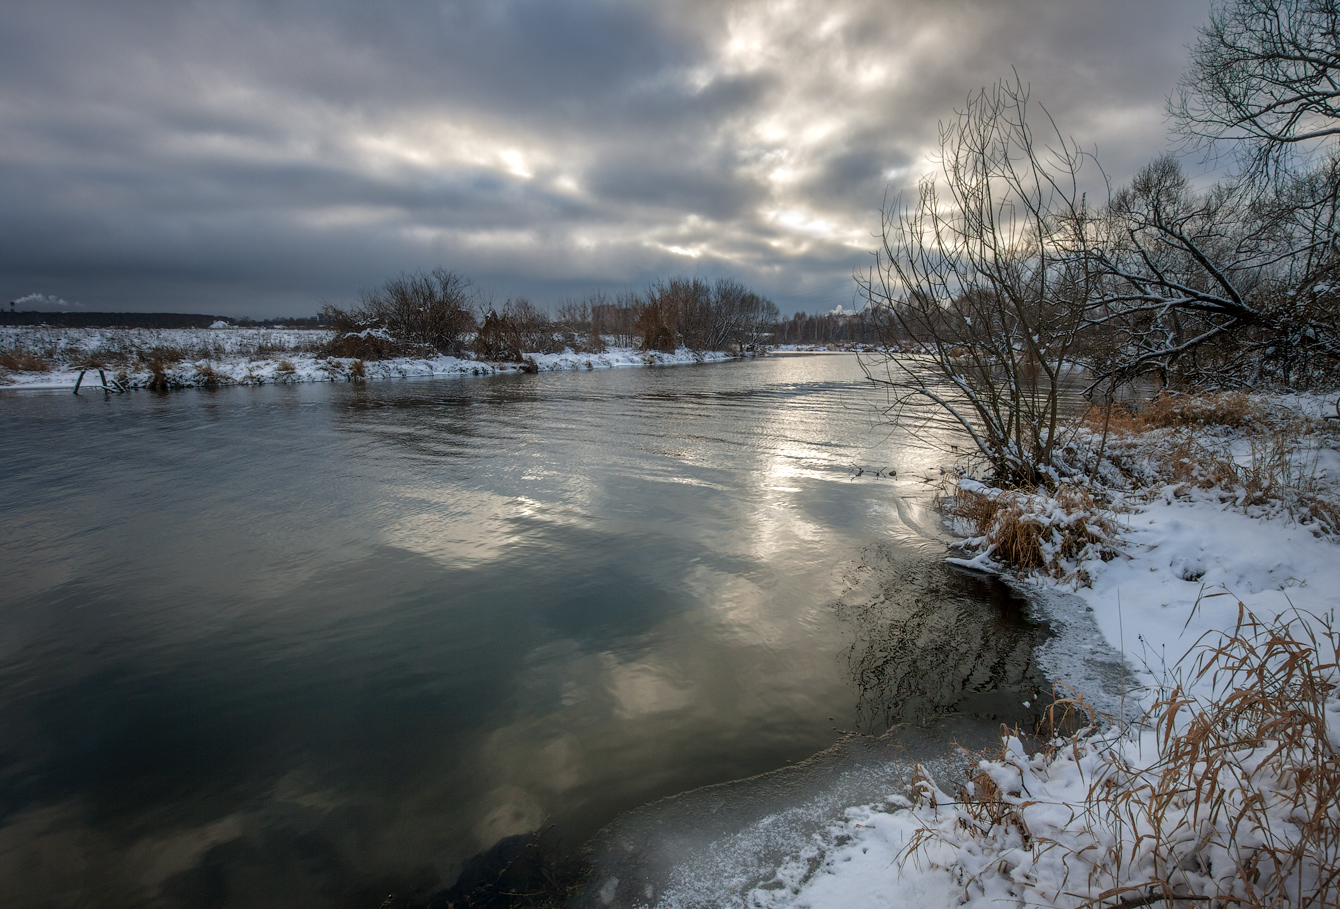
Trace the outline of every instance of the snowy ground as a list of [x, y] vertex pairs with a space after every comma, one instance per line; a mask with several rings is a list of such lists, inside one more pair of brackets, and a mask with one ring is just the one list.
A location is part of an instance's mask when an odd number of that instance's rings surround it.
[[[105, 377], [128, 388], [242, 384], [247, 385], [444, 375], [477, 375], [522, 371], [521, 364], [486, 362], [445, 356], [367, 361], [320, 356], [319, 349], [329, 338], [328, 332], [292, 329], [60, 329], [26, 328], [0, 328], [0, 355], [19, 351], [37, 358], [35, 362], [15, 364], [40, 367], [21, 369], [0, 367], [0, 389], [73, 389], [80, 374], [79, 364], [92, 358], [106, 362]], [[541, 372], [682, 364], [730, 359], [726, 352], [697, 352], [684, 349], [671, 353], [611, 347], [601, 354], [580, 353], [534, 354], [530, 356]], [[87, 374], [83, 382], [101, 386], [96, 369]], [[149, 363], [157, 361], [157, 373]]]
[[[843, 819], [798, 842], [772, 878], [717, 903], [755, 907], [898, 907], [1107, 906], [1164, 904], [1153, 898], [1158, 880], [1182, 894], [1226, 896], [1251, 906], [1252, 876], [1238, 874], [1245, 855], [1257, 857], [1261, 872], [1297, 842], [1311, 812], [1330, 833], [1321, 858], [1335, 866], [1340, 813], [1334, 793], [1278, 770], [1269, 758], [1283, 732], [1260, 747], [1227, 748], [1210, 773], [1205, 753], [1189, 763], [1185, 777], [1170, 775], [1169, 742], [1147, 724], [1117, 722], [1046, 755], [1029, 754], [1017, 739], [1006, 739], [1001, 754], [977, 767], [1001, 792], [997, 816], [962, 803], [929, 779], [916, 791], [893, 792], [873, 804], [848, 809]], [[1247, 501], [1243, 488], [1178, 482], [1127, 490], [1117, 521], [1120, 556], [1082, 563], [1092, 586], [1054, 578], [1028, 580], [1043, 613], [1058, 603], [1090, 613], [1105, 639], [1125, 654], [1129, 674], [1121, 708], [1129, 721], [1179, 685], [1200, 707], [1217, 708], [1241, 679], [1216, 687], [1182, 658], [1190, 649], [1233, 630], [1244, 608], [1265, 621], [1304, 614], [1315, 629], [1330, 620], [1340, 599], [1340, 555], [1334, 535], [1303, 511]], [[1314, 420], [1280, 424], [1306, 433], [1289, 445], [1286, 478], [1307, 489], [1335, 496], [1340, 470], [1336, 425], [1314, 419], [1334, 409], [1333, 398], [1275, 398], [1270, 405]], [[1289, 878], [1284, 904], [1334, 906], [1340, 898], [1340, 880], [1321, 880], [1315, 848]], [[1340, 704], [1333, 690], [1320, 696], [1319, 721], [1303, 735], [1334, 777], [1340, 740]], [[1275, 455], [1258, 436], [1207, 429], [1198, 432], [1246, 471]], [[1142, 446], [1167, 445], [1172, 433], [1155, 433], [1124, 443], [1128, 458]], [[1216, 812], [1193, 787], [1208, 778], [1220, 786]], [[1149, 810], [1162, 785], [1175, 791], [1162, 812]], [[1189, 736], [1184, 708], [1164, 735]], [[1126, 798], [1094, 803], [1090, 792], [1128, 793]], [[1334, 663], [1333, 641], [1319, 650]], [[1333, 665], [1321, 675], [1340, 684]]]

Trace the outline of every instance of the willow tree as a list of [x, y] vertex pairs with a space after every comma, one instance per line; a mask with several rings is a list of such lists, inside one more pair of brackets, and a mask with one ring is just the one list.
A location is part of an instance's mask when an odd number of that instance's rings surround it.
[[1198, 39], [1191, 49], [1191, 64], [1169, 106], [1177, 129], [1194, 146], [1228, 153], [1239, 161], [1251, 176], [1280, 175], [1319, 147], [1334, 155], [1340, 134], [1340, 2], [1336, 0], [1227, 0], [1215, 3], [1208, 23], [1200, 29]]
[[885, 336], [880, 354], [863, 360], [867, 375], [888, 390], [887, 416], [903, 424], [924, 427], [945, 415], [967, 433], [999, 482], [1018, 485], [1050, 485], [1077, 471], [1066, 455], [1075, 426], [1062, 404], [1067, 378], [1076, 365], [1096, 278], [1087, 252], [1092, 225], [1079, 177], [1088, 158], [1074, 142], [1062, 136], [1045, 110], [1038, 111], [1047, 131], [1043, 141], [1030, 128], [1028, 92], [1018, 80], [979, 91], [940, 131], [939, 172], [923, 178], [914, 202], [885, 204], [876, 262], [858, 282]]

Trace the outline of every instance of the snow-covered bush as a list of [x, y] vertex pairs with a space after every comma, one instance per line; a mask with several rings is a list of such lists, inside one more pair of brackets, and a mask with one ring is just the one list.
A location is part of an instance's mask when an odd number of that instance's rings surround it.
[[964, 567], [994, 570], [1009, 569], [1024, 575], [1039, 573], [1077, 585], [1088, 585], [1088, 575], [1082, 565], [1092, 559], [1110, 560], [1116, 553], [1117, 526], [1111, 511], [1100, 506], [1089, 487], [1063, 483], [1053, 492], [1037, 489], [1004, 490], [964, 478], [945, 508], [965, 532], [972, 535], [955, 545], [970, 554], [970, 558], [949, 560]]

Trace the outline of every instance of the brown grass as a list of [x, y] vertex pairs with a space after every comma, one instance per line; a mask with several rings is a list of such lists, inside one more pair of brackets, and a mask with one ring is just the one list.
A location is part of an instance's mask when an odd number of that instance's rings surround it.
[[194, 384], [207, 388], [216, 388], [228, 384], [233, 384], [233, 379], [228, 375], [215, 369], [210, 364], [200, 364], [195, 367]]
[[1112, 435], [1121, 436], [1136, 434], [1146, 431], [1149, 427], [1139, 412], [1123, 404], [1114, 402], [1108, 407], [1096, 405], [1089, 407], [1083, 418], [1084, 426], [1094, 432], [1101, 433], [1106, 427]]
[[148, 389], [161, 392], [170, 390], [180, 384], [168, 374], [166, 365], [160, 361], [146, 361], [144, 365], [150, 374], [150, 378], [146, 385]]
[[[1328, 734], [1327, 703], [1336, 686], [1338, 634], [1323, 623], [1300, 616], [1272, 623], [1262, 622], [1240, 605], [1236, 630], [1203, 647], [1191, 661], [1195, 680], [1208, 679], [1219, 696], [1203, 700], [1190, 698], [1176, 685], [1153, 709], [1160, 733], [1161, 771], [1149, 794], [1148, 811], [1160, 838], [1172, 843], [1201, 818], [1226, 817], [1234, 839], [1221, 845], [1227, 850], [1254, 841], [1239, 864], [1239, 881], [1251, 905], [1321, 905], [1323, 900], [1333, 905], [1340, 896], [1340, 760]], [[1272, 798], [1288, 801], [1288, 822], [1298, 834], [1294, 837], [1266, 812]], [[1200, 804], [1189, 822], [1174, 815], [1176, 804], [1194, 790]], [[1317, 893], [1294, 893], [1290, 883], [1307, 870], [1317, 874]], [[1178, 727], [1176, 716], [1185, 709], [1192, 715], [1185, 728]], [[1258, 783], [1268, 779], [1274, 792], [1258, 792]], [[1131, 790], [1126, 801], [1142, 799], [1144, 794]]]
[[138, 359], [146, 363], [155, 362], [167, 366], [175, 365], [188, 358], [188, 352], [179, 347], [164, 345], [157, 345], [137, 352]]
[[1102, 468], [1110, 479], [1154, 492], [1168, 484], [1175, 485], [1180, 496], [1192, 489], [1215, 490], [1223, 502], [1257, 515], [1286, 514], [1321, 535], [1340, 536], [1340, 496], [1318, 465], [1320, 449], [1337, 446], [1336, 424], [1281, 408], [1271, 409], [1242, 392], [1202, 395], [1164, 394], [1139, 411], [1116, 404], [1110, 409], [1093, 407], [1085, 417], [1088, 428], [1103, 439], [1097, 444], [1106, 462], [1092, 470], [1096, 477]]
[[1242, 428], [1263, 423], [1265, 416], [1263, 409], [1244, 392], [1226, 392], [1190, 395], [1171, 393], [1161, 394], [1141, 410], [1141, 416], [1150, 428], [1159, 428], [1220, 426], [1234, 428]]
[[1088, 574], [1074, 565], [1092, 556], [1107, 560], [1115, 556], [1114, 542], [1118, 529], [1112, 513], [1101, 506], [1087, 487], [1063, 484], [1050, 494], [1040, 490], [985, 490], [959, 488], [946, 507], [950, 514], [969, 523], [975, 531], [975, 550], [989, 550], [992, 559], [1024, 574], [1039, 573], [1085, 585], [1089, 582]]
[[[1340, 758], [1332, 737], [1340, 636], [1327, 621], [1303, 613], [1264, 622], [1241, 605], [1234, 630], [1203, 639], [1174, 671], [1174, 676], [1141, 723], [1153, 732], [1159, 753], [1148, 766], [1137, 766], [1115, 749], [1102, 754], [1104, 770], [1092, 779], [1084, 804], [1072, 807], [1071, 838], [1029, 828], [1025, 812], [1036, 796], [1019, 787], [1003, 787], [982, 762], [969, 769], [970, 779], [954, 808], [959, 812], [956, 836], [977, 839], [999, 836], [1032, 852], [1035, 863], [1047, 850], [1063, 849], [1065, 866], [1074, 874], [1063, 888], [1077, 906], [1096, 907], [1208, 905], [1272, 909], [1340, 906]], [[1092, 727], [1066, 739], [1055, 739], [1043, 752], [1044, 763], [1094, 747]], [[902, 861], [945, 834], [925, 825], [903, 852]], [[1008, 749], [985, 757], [1002, 765], [1018, 760]], [[913, 786], [922, 804], [936, 807], [925, 795], [934, 786]], [[1105, 847], [1089, 832], [1108, 833]]]
[[[1114, 849], [1108, 857], [1120, 882], [1120, 869], [1137, 857], [1151, 858], [1154, 872], [1141, 881], [1121, 881], [1118, 894], [1151, 893], [1168, 902], [1188, 894], [1188, 866], [1208, 869], [1215, 886], [1202, 888], [1203, 895], [1251, 907], [1340, 905], [1340, 758], [1328, 734], [1327, 704], [1336, 688], [1338, 634], [1323, 621], [1302, 614], [1265, 623], [1240, 604], [1235, 630], [1201, 642], [1188, 658], [1189, 683], [1208, 682], [1213, 693], [1197, 697], [1178, 681], [1165, 690], [1146, 718], [1157, 733], [1160, 760], [1149, 769], [1131, 773], [1128, 784], [1090, 790], [1090, 809], [1112, 813], [1146, 831], [1145, 840]], [[1215, 855], [1231, 857], [1230, 868], [1212, 860]]]
[[12, 351], [0, 352], [0, 367], [17, 372], [50, 372], [52, 367], [49, 361], [45, 358], [21, 349], [17, 349]]
[[1090, 408], [1084, 419], [1087, 427], [1100, 432], [1106, 422], [1112, 435], [1123, 435], [1141, 433], [1152, 429], [1222, 427], [1236, 429], [1262, 425], [1267, 422], [1267, 415], [1262, 407], [1243, 391], [1194, 394], [1164, 392], [1137, 409], [1118, 403], [1112, 404], [1110, 418], [1106, 407], [1096, 406]]
[[1178, 433], [1153, 449], [1150, 464], [1157, 476], [1181, 487], [1221, 491], [1221, 498], [1242, 510], [1256, 509], [1284, 513], [1322, 535], [1340, 535], [1340, 502], [1333, 488], [1325, 482], [1319, 471], [1316, 456], [1299, 458], [1299, 439], [1311, 431], [1310, 421], [1300, 419], [1285, 423], [1273, 430], [1264, 430], [1248, 437], [1248, 451], [1244, 459], [1235, 458], [1226, 444], [1216, 444], [1214, 440], [1188, 433]]

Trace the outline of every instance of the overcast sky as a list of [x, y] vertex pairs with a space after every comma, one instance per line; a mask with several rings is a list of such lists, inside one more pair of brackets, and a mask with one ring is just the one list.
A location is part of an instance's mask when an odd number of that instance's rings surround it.
[[852, 272], [867, 262], [881, 202], [928, 171], [938, 125], [972, 90], [1017, 70], [1065, 131], [1095, 151], [1117, 184], [1169, 145], [1164, 109], [1209, 0], [841, 0], [768, 2], [545, 0], [236, 2], [229, 0], [154, 2], [18, 0], [0, 7], [0, 302], [38, 293], [89, 309], [145, 309], [259, 316], [313, 314], [322, 300], [345, 302], [397, 272], [443, 265], [463, 273], [499, 301], [520, 294], [544, 304], [590, 289], [640, 289], [659, 275], [734, 275], [772, 298], [787, 312], [852, 304]]

